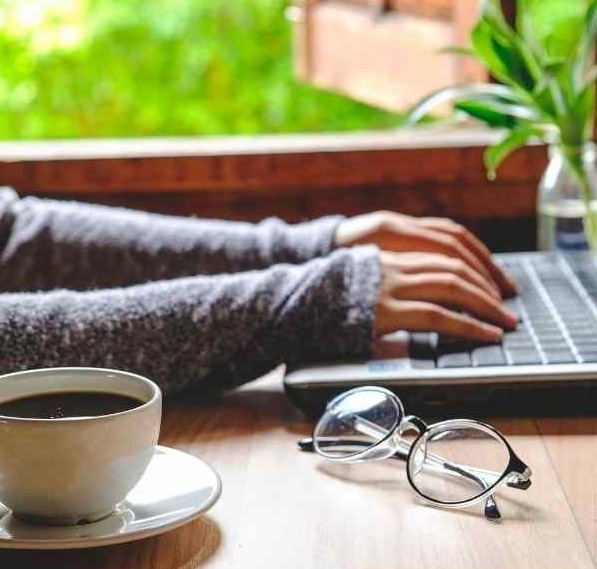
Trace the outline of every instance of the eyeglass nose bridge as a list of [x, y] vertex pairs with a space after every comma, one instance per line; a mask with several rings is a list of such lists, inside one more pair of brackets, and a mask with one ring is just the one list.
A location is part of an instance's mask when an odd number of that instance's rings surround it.
[[396, 428], [394, 434], [397, 440], [404, 442], [403, 435], [409, 431], [415, 431], [417, 434], [417, 438], [424, 434], [428, 430], [428, 426], [423, 420], [416, 416], [412, 415], [409, 415], [404, 417], [400, 423]]
[[[393, 439], [395, 447], [395, 454], [400, 458], [406, 461], [408, 458], [412, 444], [429, 429], [426, 423], [418, 417], [412, 415], [404, 417], [400, 424], [396, 428], [393, 435]], [[407, 441], [403, 436], [409, 431], [416, 431], [416, 436], [413, 442]]]
[[355, 456], [346, 458], [345, 461], [383, 460], [394, 456], [406, 461], [410, 450], [410, 443], [405, 440], [402, 435], [409, 430], [415, 430], [417, 433], [417, 440], [428, 428], [427, 424], [419, 418], [415, 416], [405, 416], [391, 431], [387, 431], [378, 425], [362, 417], [357, 417], [355, 421], [355, 428], [359, 432], [373, 436], [379, 436], [380, 440], [370, 448], [359, 453]]

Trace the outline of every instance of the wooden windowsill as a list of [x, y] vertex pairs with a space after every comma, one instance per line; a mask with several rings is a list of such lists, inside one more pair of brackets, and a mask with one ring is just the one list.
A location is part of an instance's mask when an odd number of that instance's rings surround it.
[[[481, 156], [484, 148], [499, 137], [499, 133], [480, 129], [461, 129], [432, 127], [379, 132], [208, 138], [172, 138], [72, 140], [0, 143], [0, 183], [47, 193], [58, 192], [99, 191], [103, 192], [166, 191], [221, 192], [242, 190], [247, 192], [290, 191], [307, 187], [345, 187], [382, 184], [415, 185], [458, 181], [487, 183]], [[505, 164], [500, 173], [500, 183], [537, 179], [544, 166], [544, 150], [539, 147], [529, 147], [518, 153]]]
[[141, 158], [147, 157], [208, 156], [237, 154], [250, 155], [267, 153], [276, 154], [303, 152], [321, 152], [423, 148], [477, 147], [487, 145], [499, 139], [501, 133], [496, 130], [467, 127], [440, 127], [430, 126], [389, 130], [345, 133], [277, 134], [246, 136], [210, 137], [162, 137], [106, 139], [77, 139], [26, 141], [0, 141], [0, 161], [72, 159]]

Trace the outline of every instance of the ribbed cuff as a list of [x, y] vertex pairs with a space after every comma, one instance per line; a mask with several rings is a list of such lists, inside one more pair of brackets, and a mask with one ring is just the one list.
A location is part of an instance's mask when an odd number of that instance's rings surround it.
[[375, 313], [378, 296], [381, 275], [378, 248], [372, 245], [355, 247], [350, 250], [353, 261], [350, 283], [346, 299], [347, 305], [345, 329], [348, 343], [353, 345], [350, 348], [350, 355], [357, 357], [368, 357], [372, 354], [375, 337]]
[[10, 187], [5, 186], [0, 188], [0, 259], [8, 240], [15, 218], [15, 204], [19, 202], [19, 197], [15, 191]]

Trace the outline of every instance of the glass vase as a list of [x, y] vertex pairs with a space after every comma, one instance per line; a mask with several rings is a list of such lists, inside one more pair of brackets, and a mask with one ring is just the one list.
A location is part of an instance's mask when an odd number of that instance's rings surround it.
[[538, 202], [538, 245], [540, 250], [580, 251], [590, 249], [597, 251], [597, 172], [596, 168], [597, 146], [592, 142], [587, 142], [580, 148], [572, 148], [554, 144], [549, 147], [549, 163], [539, 183]]

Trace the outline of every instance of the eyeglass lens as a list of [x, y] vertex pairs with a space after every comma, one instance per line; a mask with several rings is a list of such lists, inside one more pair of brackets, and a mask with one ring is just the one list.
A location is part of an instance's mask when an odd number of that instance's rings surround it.
[[314, 432], [314, 445], [317, 452], [325, 457], [338, 459], [354, 456], [376, 445], [396, 428], [402, 419], [403, 411], [398, 401], [381, 391], [370, 389], [365, 389], [358, 392], [350, 392], [333, 400], [328, 406], [323, 416], [317, 425]]
[[444, 424], [439, 423], [431, 428], [415, 443], [408, 466], [411, 481], [420, 493], [429, 499], [444, 503], [457, 503], [473, 499], [497, 483], [506, 469], [509, 461], [509, 451], [502, 439], [488, 431], [474, 426], [467, 422], [449, 421]]

